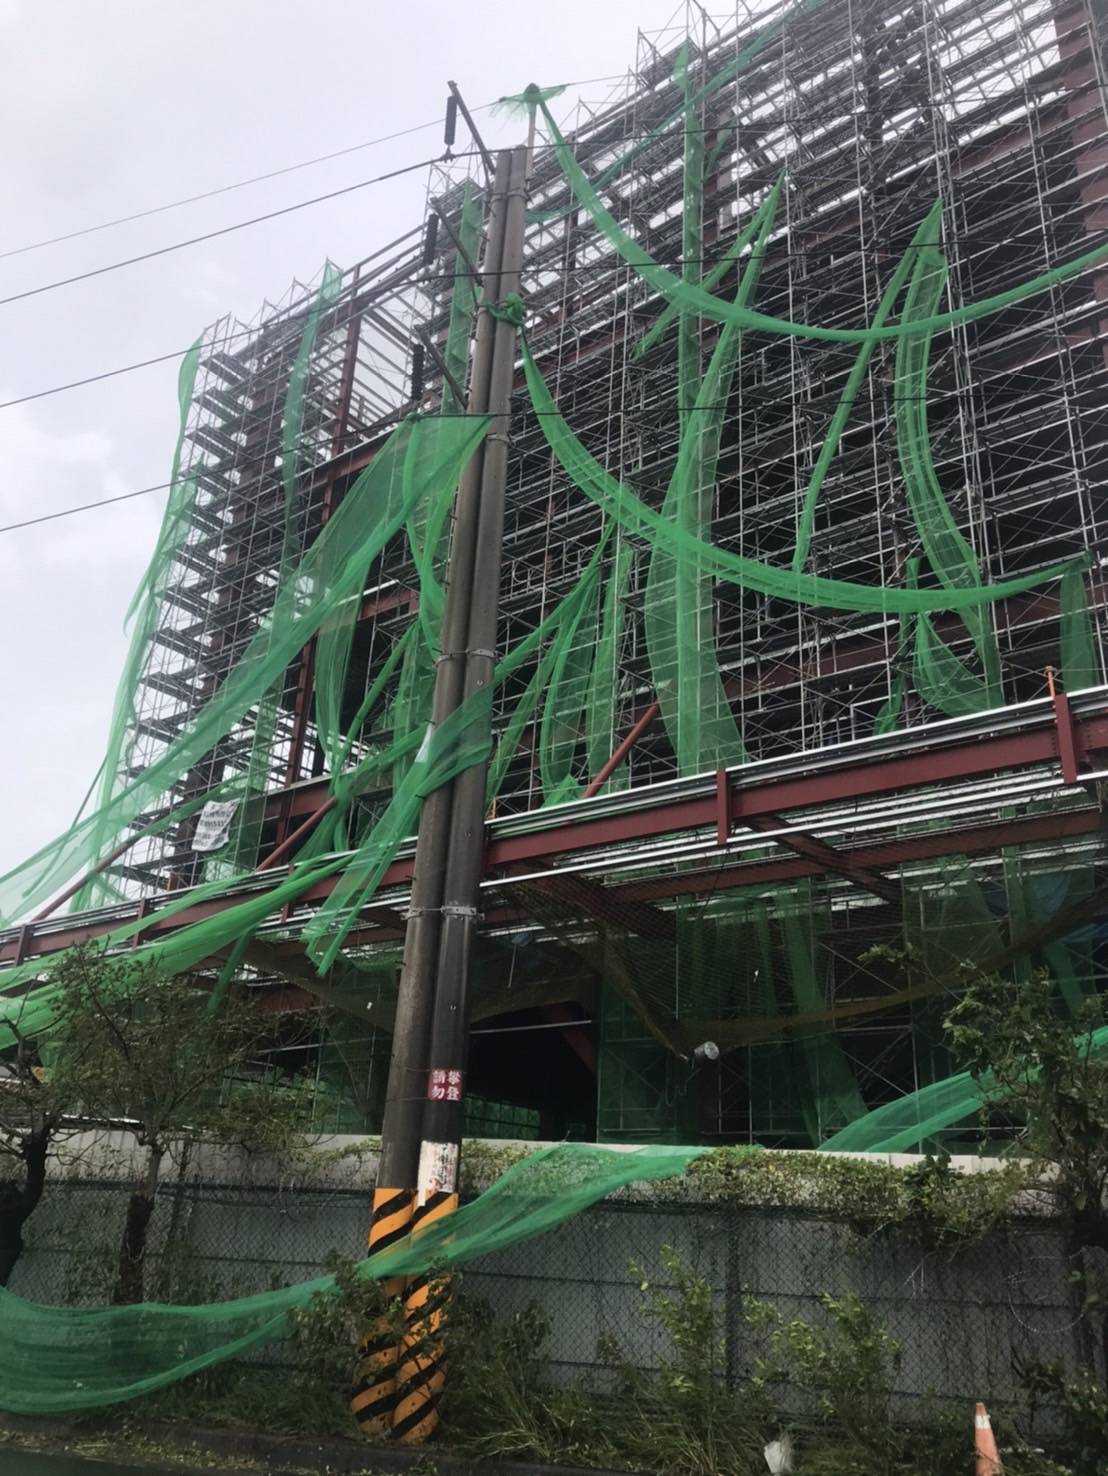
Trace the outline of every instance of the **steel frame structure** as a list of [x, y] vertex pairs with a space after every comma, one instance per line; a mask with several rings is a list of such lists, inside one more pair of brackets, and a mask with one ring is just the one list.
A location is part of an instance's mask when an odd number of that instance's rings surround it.
[[[1108, 694], [1045, 695], [1044, 668], [1057, 662], [1059, 609], [1054, 586], [988, 606], [1002, 658], [1003, 708], [970, 719], [946, 719], [909, 694], [898, 733], [869, 736], [896, 677], [897, 623], [893, 617], [829, 612], [718, 585], [699, 627], [713, 645], [752, 762], [722, 775], [679, 776], [664, 724], [644, 719], [656, 695], [641, 622], [648, 560], [636, 547], [613, 683], [612, 751], [631, 732], [627, 791], [544, 808], [533, 722], [508, 769], [487, 838], [485, 932], [491, 943], [524, 935], [582, 940], [606, 916], [633, 932], [699, 897], [707, 907], [735, 890], [813, 880], [847, 944], [827, 983], [832, 1006], [865, 1005], [862, 941], [885, 935], [906, 877], [924, 890], [942, 857], [967, 856], [976, 875], [994, 878], [1023, 846], [1028, 868], [1087, 868], [1099, 879], [1104, 863], [1099, 787], [1108, 750]], [[953, 309], [1030, 277], [1098, 241], [1108, 223], [1107, 23], [1092, 0], [831, 0], [792, 19], [703, 107], [699, 123], [714, 159], [704, 198], [705, 259], [716, 261], [781, 172], [787, 181], [756, 305], [761, 312], [801, 321], [855, 327], [868, 322], [896, 261], [937, 195]], [[928, 394], [931, 444], [944, 493], [987, 581], [1013, 578], [1078, 552], [1090, 555], [1088, 586], [1103, 678], [1105, 609], [1108, 606], [1108, 270], [1095, 270], [978, 322], [937, 335]], [[182, 474], [200, 486], [145, 669], [142, 709], [127, 764], [146, 766], [217, 689], [272, 603], [280, 538], [280, 413], [312, 292], [299, 284], [250, 324], [222, 320], [206, 334]], [[531, 204], [541, 215], [527, 230], [523, 290], [531, 345], [565, 417], [596, 457], [656, 507], [677, 449], [673, 342], [630, 352], [664, 305], [579, 212], [550, 151], [538, 150], [530, 183]], [[429, 204], [447, 228], [430, 234], [424, 224], [346, 272], [318, 328], [301, 433], [296, 545], [304, 549], [399, 414], [435, 407], [443, 390], [434, 345], [443, 343], [452, 283], [452, 240], [469, 163], [438, 166], [429, 184]], [[731, 392], [714, 507], [713, 538], [729, 550], [775, 565], [788, 561], [801, 497], [854, 353], [842, 345], [751, 335]], [[659, 261], [680, 260], [684, 130], [651, 131], [681, 103], [673, 66], [682, 47], [699, 82], [785, 12], [710, 16], [691, 2], [679, 25], [643, 35], [626, 86], [596, 109], [581, 105], [571, 141], [593, 178], [613, 167], [604, 198], [615, 215]], [[809, 567], [867, 585], [902, 585], [916, 536], [903, 496], [891, 411], [893, 345], [881, 345], [822, 492]], [[551, 457], [518, 381], [506, 526], [499, 641], [503, 650], [527, 635], [570, 590], [596, 548], [603, 517]], [[280, 876], [327, 795], [311, 700], [310, 648], [287, 671], [270, 755], [260, 854], [270, 876], [239, 884], [230, 897]], [[44, 954], [149, 913], [150, 937], [159, 898], [200, 881], [189, 821], [141, 843], [107, 870], [123, 901], [97, 911], [0, 934], [0, 962]], [[835, 1017], [871, 1101], [921, 1080], [915, 1016], [908, 1000], [882, 1004], [883, 982], [869, 988], [869, 1007]], [[351, 712], [418, 610], [418, 581], [405, 542], [396, 538], [370, 572], [351, 667]], [[396, 949], [412, 865], [403, 849], [367, 909], [354, 946]], [[253, 731], [248, 720], [195, 765], [166, 805], [202, 794], [244, 767]], [[305, 966], [290, 932], [297, 917], [274, 917], [255, 976], [287, 979]], [[709, 1137], [767, 1136], [748, 1110], [720, 1086], [714, 1121], [699, 1125]], [[973, 653], [967, 630], [953, 614], [935, 628], [959, 656]], [[500, 730], [532, 667], [498, 693], [494, 724]], [[559, 897], [561, 922], [536, 906], [534, 889]], [[366, 742], [388, 742], [389, 707]], [[494, 994], [501, 955], [490, 954], [488, 984]]]

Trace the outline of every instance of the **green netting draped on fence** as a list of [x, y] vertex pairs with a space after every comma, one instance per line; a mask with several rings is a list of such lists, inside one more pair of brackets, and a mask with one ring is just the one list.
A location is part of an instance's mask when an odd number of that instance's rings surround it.
[[[297, 1285], [225, 1302], [191, 1306], [147, 1304], [93, 1308], [58, 1308], [27, 1302], [0, 1288], [0, 1409], [26, 1414], [49, 1414], [97, 1407], [137, 1397], [287, 1333], [290, 1313], [334, 1289], [334, 1277], [324, 1276]], [[529, 1157], [512, 1168], [478, 1198], [419, 1234], [360, 1264], [366, 1278], [411, 1275], [459, 1265], [547, 1231], [634, 1181], [657, 1181], [679, 1174], [705, 1150], [697, 1146], [623, 1150], [583, 1144], [562, 1144]]]
[[[349, 936], [418, 819], [422, 799], [470, 765], [489, 761], [488, 799], [494, 800], [530, 727], [545, 804], [574, 801], [620, 740], [622, 644], [638, 621], [654, 697], [680, 775], [744, 761], [747, 751], [715, 652], [716, 581], [796, 605], [899, 617], [893, 675], [875, 730], [889, 732], [902, 720], [910, 686], [929, 708], [951, 715], [985, 710], [1002, 700], [991, 604], [1061, 578], [1059, 657], [1069, 691], [1100, 680], [1082, 558], [989, 584], [933, 464], [927, 395], [936, 332], [992, 313], [1108, 259], [1105, 245], [985, 300], [942, 313], [949, 269], [941, 248], [942, 201], [927, 209], [888, 277], [869, 325], [832, 330], [756, 312], [758, 279], [778, 233], [779, 177], [710, 270], [704, 271], [705, 103], [791, 20], [823, 2], [806, 0], [767, 28], [721, 71], [697, 86], [686, 50], [673, 71], [681, 105], [591, 184], [555, 125], [542, 90], [530, 87], [519, 102], [543, 116], [573, 199], [660, 299], [657, 319], [632, 351], [641, 358], [674, 330], [676, 458], [656, 508], [601, 463], [571, 429], [521, 333], [526, 389], [557, 469], [601, 510], [600, 527], [564, 597], [496, 665], [504, 716], [495, 732], [488, 688], [434, 727], [430, 721], [451, 507], [458, 478], [488, 427], [462, 407], [476, 294], [471, 265], [478, 255], [481, 210], [468, 186], [462, 198], [443, 353], [442, 415], [409, 418], [381, 446], [302, 555], [300, 449], [314, 361], [340, 282], [327, 267], [287, 371], [281, 426], [282, 527], [271, 606], [225, 683], [137, 777], [127, 750], [160, 603], [189, 530], [198, 484], [180, 471], [200, 349], [189, 350], [179, 375], [180, 427], [162, 533], [132, 609], [136, 629], [117, 698], [98, 808], [0, 882], [0, 915], [23, 917], [129, 834], [156, 835], [214, 797], [245, 797], [230, 846], [208, 866], [205, 883], [161, 905], [158, 920], [190, 919], [151, 942], [144, 916], [109, 931], [105, 949], [128, 944], [174, 973], [216, 959], [225, 986], [266, 921], [314, 894], [310, 921], [293, 923], [320, 977], [304, 981], [320, 1000], [358, 1018], [391, 987], [389, 968], [352, 956]], [[870, 1113], [835, 1034], [821, 933], [835, 926], [829, 899], [807, 882], [649, 913], [562, 928], [555, 904], [539, 920], [597, 974], [602, 1051], [599, 1121], [606, 1122], [605, 1081], [635, 1077], [645, 1131], [676, 1136], [687, 1130], [677, 1082], [701, 1022], [762, 1025], [749, 1077], [781, 1095], [805, 1138], [828, 1149], [878, 1152], [916, 1146], [978, 1113], [990, 1085], [956, 1074]], [[63, 1411], [130, 1398], [284, 1333], [290, 1312], [334, 1284], [326, 1278], [214, 1307], [39, 1308], [0, 1291], [0, 1406], [31, 1412]], [[750, 332], [858, 345], [799, 500], [795, 546], [787, 567], [747, 558], [713, 542], [721, 447]], [[700, 1148], [620, 1152], [567, 1144], [520, 1165], [471, 1207], [364, 1267], [366, 1276], [406, 1274], [467, 1260], [549, 1228], [629, 1181], [679, 1173]], [[865, 585], [808, 572], [822, 493], [881, 343], [895, 346], [890, 409], [906, 514], [917, 541], [888, 585]], [[1028, 872], [1007, 856], [999, 902], [957, 856], [938, 860], [925, 887], [902, 877], [902, 929], [923, 974], [941, 979], [961, 962], [994, 958], [1002, 941], [1090, 891], [1088, 867], [1059, 877]], [[281, 693], [290, 665], [314, 642], [314, 710], [331, 806], [278, 881], [252, 876]], [[685, 130], [681, 275], [663, 268], [624, 232], [598, 194], [638, 150], [675, 123]], [[405, 536], [419, 582], [417, 614], [367, 672], [367, 689], [348, 722], [347, 680], [362, 595], [373, 563], [396, 534]], [[33, 1034], [49, 1028], [54, 999], [49, 964], [36, 959], [3, 974], [5, 986], [35, 985], [0, 999], [0, 1017]], [[248, 736], [245, 762], [223, 784], [166, 815], [155, 809], [189, 769], [231, 733]], [[1070, 1009], [1081, 1003], [1088, 973], [1088, 943], [1071, 935], [1040, 949]], [[79, 900], [115, 900], [112, 882], [97, 878]], [[807, 1032], [783, 1039], [777, 1017], [801, 1015]], [[498, 309], [522, 327], [525, 306], [517, 299]], [[701, 319], [720, 325], [708, 350]], [[713, 295], [735, 273], [727, 298]]]

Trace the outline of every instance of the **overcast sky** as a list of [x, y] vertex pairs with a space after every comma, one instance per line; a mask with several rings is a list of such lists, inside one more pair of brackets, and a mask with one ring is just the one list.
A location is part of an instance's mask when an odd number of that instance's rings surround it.
[[[0, 253], [431, 121], [428, 129], [338, 160], [77, 240], [0, 259], [0, 298], [237, 221], [432, 155], [440, 148], [446, 79], [456, 79], [469, 103], [480, 106], [533, 80], [546, 85], [622, 74], [635, 59], [636, 30], [657, 31], [685, 13], [671, 0], [410, 0], [190, 0], [182, 5], [114, 0], [0, 0], [0, 195], [4, 205]], [[0, 536], [3, 719], [0, 723], [0, 874], [67, 827], [100, 761], [124, 646], [123, 613], [152, 547], [165, 495], [158, 494]], [[418, 174], [133, 267], [0, 307], [0, 401], [187, 346], [202, 327], [226, 311], [250, 318], [264, 298], [279, 299], [294, 276], [307, 281], [327, 256], [341, 266], [363, 257], [421, 218], [426, 177]], [[168, 474], [176, 427], [175, 364], [169, 363], [0, 412], [0, 525], [163, 481]], [[480, 125], [490, 143], [514, 143], [519, 126], [481, 112]], [[609, 87], [595, 82], [559, 100], [566, 115], [575, 96], [600, 103]]]

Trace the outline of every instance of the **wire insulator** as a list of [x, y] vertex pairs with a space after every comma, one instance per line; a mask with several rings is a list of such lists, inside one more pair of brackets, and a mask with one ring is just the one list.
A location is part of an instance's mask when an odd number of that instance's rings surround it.
[[421, 264], [424, 269], [428, 268], [433, 264], [436, 254], [439, 219], [438, 214], [433, 211], [428, 217], [423, 249]]
[[422, 400], [424, 391], [425, 350], [423, 344], [418, 342], [413, 345], [412, 353], [410, 381], [410, 396], [412, 401], [417, 403]]

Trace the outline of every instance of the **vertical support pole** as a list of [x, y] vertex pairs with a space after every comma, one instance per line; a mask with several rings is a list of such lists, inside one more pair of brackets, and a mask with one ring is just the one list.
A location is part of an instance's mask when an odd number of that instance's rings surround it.
[[[451, 784], [430, 793], [422, 804], [382, 1126], [382, 1144], [374, 1206], [390, 1205], [389, 1219], [403, 1214], [406, 1229], [414, 1208], [440, 919], [451, 819]], [[431, 727], [437, 727], [458, 707], [463, 691], [485, 446], [481, 446], [463, 472], [456, 496], [440, 646], [432, 704]], [[482, 266], [482, 310], [478, 316], [467, 413], [477, 415], [487, 412], [497, 322], [486, 309], [497, 302], [509, 178], [509, 156], [504, 154], [498, 165], [491, 194], [488, 232]], [[399, 1347], [383, 1357], [379, 1346], [381, 1328], [373, 1328], [360, 1351], [364, 1357], [355, 1386], [353, 1408], [368, 1435], [380, 1431], [382, 1418], [391, 1417], [397, 1402], [396, 1377]]]
[[[357, 305], [361, 266], [355, 268], [352, 282], [349, 317], [335, 415], [335, 426], [329, 451], [330, 466], [327, 470], [320, 513], [320, 532], [326, 525], [334, 508], [337, 459], [345, 444], [357, 363], [362, 311]], [[311, 709], [315, 667], [316, 641], [314, 637], [301, 652], [294, 703], [294, 717], [284, 781], [286, 787], [296, 782], [299, 777]], [[289, 835], [287, 818], [278, 823], [276, 838], [279, 845]]]
[[1056, 686], [1054, 667], [1047, 666], [1044, 673], [1047, 681], [1048, 693], [1052, 702], [1055, 721], [1056, 743], [1063, 780], [1068, 785], [1077, 784], [1079, 775], [1077, 737], [1071, 708], [1066, 693]]
[[1079, 781], [1079, 770], [1076, 732], [1071, 709], [1068, 698], [1064, 692], [1057, 690], [1053, 696], [1053, 702], [1058, 750], [1063, 781], [1068, 785], [1076, 785]]
[[717, 846], [724, 847], [728, 844], [732, 815], [731, 794], [728, 774], [726, 768], [718, 768], [716, 775], [716, 804]]
[[[465, 768], [454, 781], [436, 971], [428, 1071], [424, 1081], [423, 1128], [419, 1155], [415, 1224], [422, 1228], [456, 1208], [466, 1062], [468, 977], [484, 853], [484, 827], [487, 763]], [[505, 495], [508, 471], [510, 408], [516, 357], [515, 325], [497, 318], [487, 408], [495, 418], [486, 440], [466, 647], [463, 701], [489, 694], [489, 707], [478, 721], [491, 724], [491, 694], [495, 664]], [[447, 1374], [441, 1337], [447, 1288], [421, 1280], [411, 1283], [405, 1300], [405, 1346], [397, 1379], [398, 1397], [392, 1435], [403, 1443], [422, 1443], [438, 1428], [438, 1402]], [[520, 147], [498, 156], [497, 179], [507, 172], [504, 242], [496, 291], [500, 303], [519, 289], [524, 239], [527, 149]]]

